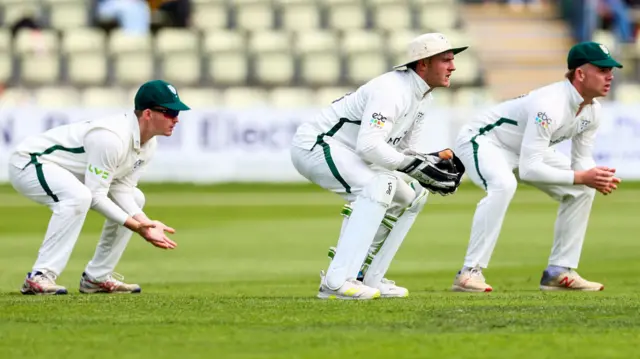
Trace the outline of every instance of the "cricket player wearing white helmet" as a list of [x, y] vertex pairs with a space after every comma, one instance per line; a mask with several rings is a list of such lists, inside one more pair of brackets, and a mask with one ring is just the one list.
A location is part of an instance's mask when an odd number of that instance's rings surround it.
[[[560, 203], [555, 225], [554, 240], [547, 268], [543, 272], [540, 284], [540, 290], [565, 290], [598, 291], [604, 288], [602, 284], [585, 280], [576, 271], [596, 190], [606, 195], [615, 190], [620, 180], [614, 176], [615, 169], [597, 166], [591, 154], [600, 120], [601, 104], [594, 98], [608, 95], [613, 77], [613, 69], [622, 67], [611, 55], [605, 46], [591, 41], [573, 46], [568, 55], [568, 71], [566, 79], [537, 89], [523, 96], [496, 105], [463, 127], [456, 141], [455, 151], [466, 167], [471, 180], [486, 191], [486, 196], [478, 203], [472, 225], [471, 236], [463, 268], [456, 276], [452, 291], [489, 292], [493, 289], [485, 280], [482, 269], [487, 267], [499, 235], [508, 206], [516, 190], [518, 179], [539, 189]], [[571, 159], [557, 151], [551, 146], [571, 138]]]
[[[409, 291], [383, 278], [392, 260], [426, 201], [429, 190], [445, 195], [456, 191], [464, 169], [455, 155], [449, 150], [450, 159], [444, 160], [435, 154], [422, 154], [417, 152], [424, 124], [424, 115], [429, 109], [433, 88], [450, 86], [449, 77], [455, 69], [453, 56], [467, 47], [454, 48], [442, 34], [430, 33], [419, 36], [410, 42], [406, 61], [389, 72], [377, 77], [350, 93], [336, 100], [317, 115], [314, 120], [301, 125], [294, 136], [291, 151], [292, 162], [300, 174], [320, 186], [341, 196], [350, 203], [349, 215], [345, 217], [335, 253], [326, 275], [322, 272], [318, 298], [371, 299], [381, 297], [406, 297]], [[376, 253], [362, 281], [355, 279], [369, 252]], [[404, 180], [403, 175], [412, 178], [410, 183]]]
[[137, 188], [139, 177], [153, 156], [157, 145], [155, 135], [171, 136], [180, 112], [190, 108], [181, 102], [175, 87], [163, 81], [157, 80], [142, 84], [135, 97], [135, 112], [100, 119], [78, 122], [55, 128], [27, 138], [18, 145], [10, 158], [9, 173], [11, 183], [18, 192], [37, 203], [48, 206], [53, 213], [37, 259], [20, 290], [24, 294], [66, 294], [68, 290], [55, 282], [66, 266], [89, 210], [93, 209], [107, 218], [94, 256], [81, 276], [79, 291], [83, 293], [141, 292], [140, 285], [123, 283], [121, 276], [113, 272], [134, 231], [154, 246], [167, 249], [175, 248], [176, 244], [164, 232], [174, 233], [173, 229], [158, 221], [149, 219], [142, 210], [145, 195]]

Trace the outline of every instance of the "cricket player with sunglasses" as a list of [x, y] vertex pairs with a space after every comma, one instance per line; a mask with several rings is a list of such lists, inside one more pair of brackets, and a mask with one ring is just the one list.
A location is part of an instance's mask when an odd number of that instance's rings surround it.
[[190, 109], [180, 99], [176, 90], [172, 85], [158, 79], [141, 85], [135, 97], [133, 112], [60, 126], [27, 138], [18, 144], [10, 157], [9, 170], [10, 181], [17, 192], [35, 202], [49, 207], [52, 213], [44, 239], [32, 269], [26, 276], [21, 292], [34, 295], [67, 294], [66, 288], [55, 283], [64, 270], [83, 226], [88, 210], [93, 209], [106, 218], [94, 256], [81, 275], [79, 289], [80, 293], [137, 293], [142, 290], [138, 284], [127, 284], [114, 270], [134, 232], [158, 248], [173, 249], [177, 245], [165, 233], [174, 233], [174, 229], [156, 220], [149, 219], [142, 210], [146, 198], [137, 187], [140, 176], [156, 151], [156, 136], [171, 136], [180, 112]]

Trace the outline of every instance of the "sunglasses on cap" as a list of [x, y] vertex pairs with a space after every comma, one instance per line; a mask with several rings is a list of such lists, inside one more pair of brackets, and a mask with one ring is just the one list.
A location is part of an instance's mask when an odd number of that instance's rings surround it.
[[166, 108], [151, 108], [150, 110], [157, 112], [163, 113], [166, 117], [174, 118], [179, 116], [180, 111], [178, 110], [174, 110]]

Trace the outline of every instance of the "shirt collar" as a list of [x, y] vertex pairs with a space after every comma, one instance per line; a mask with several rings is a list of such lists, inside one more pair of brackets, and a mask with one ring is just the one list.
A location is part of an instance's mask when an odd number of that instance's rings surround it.
[[565, 81], [565, 85], [568, 89], [570, 95], [569, 100], [572, 110], [577, 111], [580, 106], [584, 101], [584, 99], [575, 88], [568, 79], [566, 80]]
[[406, 70], [410, 73], [410, 78], [411, 78], [416, 97], [420, 100], [424, 99], [431, 90], [432, 90], [422, 78], [413, 70], [409, 69], [410, 70]]
[[127, 114], [126, 116], [130, 119], [132, 128], [132, 144], [134, 149], [138, 151], [139, 151], [141, 147], [140, 140], [140, 131], [138, 119], [134, 116]]

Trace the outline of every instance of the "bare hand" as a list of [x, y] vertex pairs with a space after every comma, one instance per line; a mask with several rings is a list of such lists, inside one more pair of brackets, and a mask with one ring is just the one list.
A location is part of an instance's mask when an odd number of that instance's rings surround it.
[[612, 193], [617, 187], [617, 186], [621, 181], [620, 179], [614, 176], [616, 169], [600, 166], [599, 167], [595, 167], [582, 173], [582, 184], [586, 185], [589, 187], [594, 188], [601, 193], [605, 195]]
[[151, 222], [139, 222], [139, 224], [137, 228], [137, 232], [140, 233], [141, 233], [151, 228], [155, 228], [156, 227], [155, 223]]
[[141, 232], [142, 237], [150, 243], [155, 246], [159, 248], [169, 249], [173, 249], [178, 246], [176, 243], [166, 236], [165, 232], [171, 234], [175, 233], [175, 229], [167, 226], [159, 221], [152, 221], [153, 227], [147, 229]]

